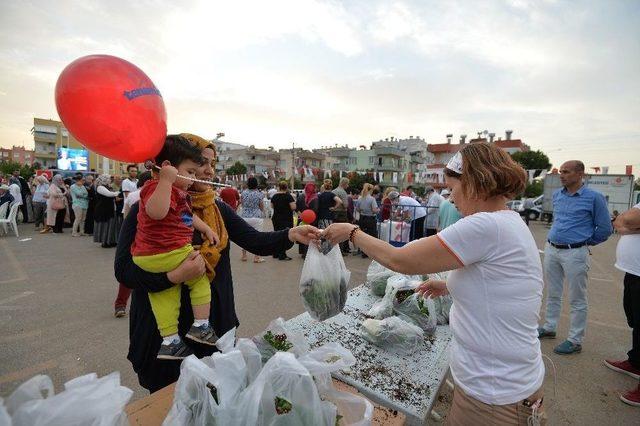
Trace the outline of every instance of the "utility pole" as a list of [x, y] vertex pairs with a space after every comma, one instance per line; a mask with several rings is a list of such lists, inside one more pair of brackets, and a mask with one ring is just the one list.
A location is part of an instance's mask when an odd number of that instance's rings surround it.
[[293, 191], [295, 188], [295, 166], [296, 168], [295, 161], [295, 142], [292, 142], [292, 165], [291, 170], [292, 174], [291, 177], [291, 190]]

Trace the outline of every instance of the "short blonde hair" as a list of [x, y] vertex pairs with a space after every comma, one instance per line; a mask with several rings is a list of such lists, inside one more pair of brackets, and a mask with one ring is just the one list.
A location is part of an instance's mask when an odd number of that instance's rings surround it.
[[369, 196], [373, 188], [373, 185], [369, 183], [364, 183], [363, 188], [361, 192], [361, 197], [364, 197]]
[[383, 194], [383, 199], [389, 198], [388, 197], [388, 195], [392, 192], [396, 191], [397, 193], [397, 188], [391, 186], [386, 188]]
[[463, 195], [470, 199], [481, 199], [485, 200], [492, 197], [501, 196], [512, 198], [524, 192], [526, 186], [527, 176], [525, 171], [518, 163], [514, 161], [508, 153], [492, 144], [486, 143], [474, 143], [465, 146], [460, 152], [462, 159], [462, 175], [445, 167], [445, 175], [460, 179]]
[[332, 191], [333, 187], [333, 183], [331, 179], [324, 179], [323, 183], [323, 187], [325, 191]]

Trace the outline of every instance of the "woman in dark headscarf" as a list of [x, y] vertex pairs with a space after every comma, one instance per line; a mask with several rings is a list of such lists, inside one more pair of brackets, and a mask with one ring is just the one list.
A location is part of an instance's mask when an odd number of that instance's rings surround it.
[[111, 190], [111, 177], [107, 174], [102, 174], [95, 181], [95, 187], [96, 191], [95, 195], [94, 216], [94, 233], [93, 231], [94, 242], [100, 243], [103, 248], [115, 247], [118, 236], [118, 230], [117, 221], [115, 213], [115, 199], [119, 193]]
[[[272, 232], [260, 232], [249, 225], [225, 203], [217, 198], [211, 185], [195, 182], [190, 189], [193, 213], [207, 223], [219, 236], [219, 244], [203, 241], [199, 232], [195, 232], [193, 244], [200, 252], [195, 252], [176, 269], [167, 273], [151, 273], [143, 270], [133, 263], [130, 249], [136, 234], [138, 203], [133, 205], [123, 224], [115, 259], [116, 280], [133, 289], [130, 311], [130, 343], [128, 357], [143, 387], [154, 392], [176, 381], [180, 372], [180, 362], [156, 359], [156, 355], [162, 342], [149, 301], [148, 293], [161, 291], [200, 275], [206, 272], [211, 282], [211, 308], [210, 321], [217, 335], [221, 336], [240, 323], [236, 315], [229, 253], [231, 241], [250, 252], [263, 256], [281, 252], [291, 247], [295, 241], [307, 243], [317, 238], [319, 231], [311, 226], [293, 228]], [[211, 181], [215, 176], [216, 151], [212, 143], [195, 135], [181, 134], [189, 141], [200, 148], [206, 162], [195, 175], [199, 179]], [[179, 318], [179, 335], [183, 338], [193, 322], [193, 313], [188, 288], [183, 285]], [[184, 339], [189, 351], [200, 357], [211, 355], [215, 348]]]

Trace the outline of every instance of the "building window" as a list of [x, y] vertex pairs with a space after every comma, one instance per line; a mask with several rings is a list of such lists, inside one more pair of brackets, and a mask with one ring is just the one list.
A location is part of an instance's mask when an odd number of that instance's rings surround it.
[[382, 157], [378, 157], [378, 166], [382, 166], [383, 164], [383, 159]]
[[369, 158], [369, 164], [373, 165], [375, 162], [375, 157], [371, 156]]

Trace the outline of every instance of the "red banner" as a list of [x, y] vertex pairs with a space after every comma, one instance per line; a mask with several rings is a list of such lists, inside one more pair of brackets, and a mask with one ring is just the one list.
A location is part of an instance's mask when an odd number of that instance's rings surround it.
[[632, 171], [633, 167], [632, 165], [626, 165], [626, 175], [632, 175], [633, 173]]

